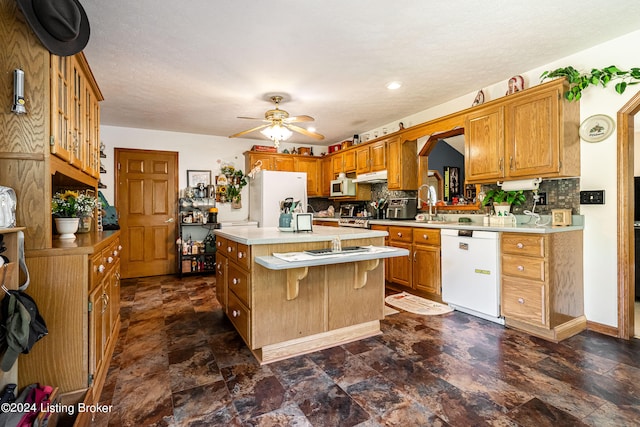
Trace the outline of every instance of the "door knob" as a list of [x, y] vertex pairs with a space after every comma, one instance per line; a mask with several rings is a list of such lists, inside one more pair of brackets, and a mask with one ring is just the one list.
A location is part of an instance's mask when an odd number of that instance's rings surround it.
[[167, 218], [169, 219], [165, 220], [165, 223], [170, 223], [174, 222], [174, 218]]

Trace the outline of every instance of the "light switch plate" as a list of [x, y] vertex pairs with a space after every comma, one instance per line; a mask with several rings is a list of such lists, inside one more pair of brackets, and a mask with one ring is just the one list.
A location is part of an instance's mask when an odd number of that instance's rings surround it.
[[604, 205], [604, 190], [596, 190], [592, 191], [580, 191], [580, 204], [586, 205], [591, 204], [597, 204]]

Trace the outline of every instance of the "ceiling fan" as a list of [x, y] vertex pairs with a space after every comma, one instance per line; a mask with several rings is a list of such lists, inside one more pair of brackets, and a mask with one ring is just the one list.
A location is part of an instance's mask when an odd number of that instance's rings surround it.
[[307, 122], [311, 122], [315, 119], [307, 115], [294, 116], [290, 117], [287, 111], [279, 109], [279, 104], [284, 97], [278, 95], [270, 96], [271, 101], [275, 103], [275, 108], [266, 111], [264, 119], [249, 117], [239, 117], [237, 118], [252, 120], [258, 120], [267, 123], [229, 136], [230, 138], [239, 137], [258, 130], [262, 130], [261, 133], [274, 141], [275, 145], [278, 146], [280, 141], [288, 139], [292, 135], [292, 131], [320, 140], [324, 139], [324, 136], [320, 134], [295, 125], [292, 123]]

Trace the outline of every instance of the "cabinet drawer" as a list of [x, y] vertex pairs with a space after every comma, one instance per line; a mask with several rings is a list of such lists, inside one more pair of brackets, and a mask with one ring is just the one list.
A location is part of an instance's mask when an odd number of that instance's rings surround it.
[[440, 229], [413, 228], [413, 243], [416, 244], [436, 246], [440, 246]]
[[546, 316], [544, 304], [545, 299], [544, 290], [545, 288], [543, 283], [526, 281], [503, 277], [502, 285], [501, 312], [504, 317], [541, 326], [546, 325]]
[[94, 287], [98, 285], [104, 277], [106, 272], [106, 266], [101, 252], [96, 254], [91, 258], [90, 263], [90, 268], [91, 280], [89, 286], [89, 290], [94, 289]]
[[518, 233], [504, 233], [502, 236], [502, 252], [506, 253], [523, 255], [541, 257], [545, 257], [545, 236], [539, 235], [526, 235]]
[[237, 242], [231, 241], [232, 240], [227, 240], [224, 252], [229, 259], [235, 261], [236, 261], [237, 255]]
[[224, 238], [219, 236], [216, 236], [216, 250], [225, 254], [227, 253], [227, 239]]
[[518, 256], [506, 254], [502, 256], [502, 274], [505, 275], [524, 278], [541, 281], [545, 281], [545, 259], [543, 258]]
[[228, 314], [231, 321], [234, 325], [241, 336], [242, 336], [246, 343], [249, 343], [250, 329], [250, 310], [244, 306], [234, 293], [230, 292], [228, 295]]
[[237, 243], [236, 259], [235, 259], [238, 265], [248, 270], [249, 270], [250, 266], [250, 248], [248, 245]]
[[409, 227], [399, 227], [389, 226], [389, 240], [391, 241], [408, 243], [412, 243], [413, 236], [412, 235], [412, 229]]
[[234, 292], [243, 303], [249, 307], [251, 307], [248, 297], [249, 293], [249, 274], [238, 267], [233, 263], [229, 262], [228, 266], [227, 275], [228, 287], [230, 291]]

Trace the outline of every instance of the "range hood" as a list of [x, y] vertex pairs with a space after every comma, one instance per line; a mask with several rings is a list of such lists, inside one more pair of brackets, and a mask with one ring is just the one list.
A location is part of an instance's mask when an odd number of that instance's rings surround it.
[[378, 183], [387, 181], [387, 170], [383, 170], [381, 171], [371, 172], [363, 174], [357, 175], [353, 182], [358, 183]]

